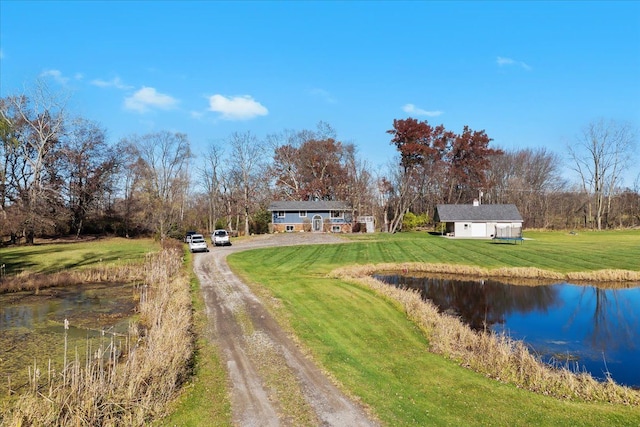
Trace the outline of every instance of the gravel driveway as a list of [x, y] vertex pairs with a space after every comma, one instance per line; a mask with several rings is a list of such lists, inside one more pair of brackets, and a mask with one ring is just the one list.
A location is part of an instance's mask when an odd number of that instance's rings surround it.
[[309, 358], [305, 357], [295, 344], [272, 317], [261, 302], [241, 280], [231, 272], [226, 261], [227, 255], [234, 252], [261, 247], [307, 244], [334, 243], [344, 241], [339, 236], [328, 234], [302, 233], [263, 235], [236, 242], [231, 247], [213, 247], [209, 253], [194, 254], [194, 269], [200, 281], [211, 329], [211, 340], [219, 348], [228, 373], [234, 424], [240, 426], [291, 426], [306, 425], [337, 426], [373, 426], [378, 424], [368, 416], [361, 406], [347, 398], [323, 373]]

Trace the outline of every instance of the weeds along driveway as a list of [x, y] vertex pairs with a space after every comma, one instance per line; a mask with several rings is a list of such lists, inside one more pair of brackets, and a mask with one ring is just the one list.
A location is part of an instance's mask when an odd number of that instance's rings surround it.
[[222, 360], [226, 363], [230, 387], [233, 423], [240, 426], [320, 425], [325, 426], [373, 426], [378, 424], [368, 417], [361, 406], [347, 398], [322, 372], [311, 360], [304, 356], [287, 334], [271, 316], [261, 302], [241, 280], [231, 272], [226, 261], [227, 255], [234, 252], [263, 247], [344, 242], [340, 237], [328, 234], [292, 233], [275, 235], [264, 235], [237, 242], [229, 247], [213, 247], [209, 253], [195, 254], [194, 259], [194, 270], [200, 282], [210, 326], [210, 339], [220, 350]]

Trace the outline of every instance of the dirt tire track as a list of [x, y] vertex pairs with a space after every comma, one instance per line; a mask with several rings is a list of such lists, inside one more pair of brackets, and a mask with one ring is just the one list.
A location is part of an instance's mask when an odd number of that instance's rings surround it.
[[[377, 422], [369, 417], [361, 406], [348, 399], [323, 373], [311, 360], [304, 356], [295, 344], [246, 285], [229, 268], [225, 258], [232, 252], [261, 247], [341, 242], [340, 238], [327, 234], [294, 233], [282, 235], [266, 235], [239, 242], [230, 247], [213, 247], [209, 253], [194, 255], [194, 270], [200, 281], [211, 329], [211, 339], [219, 348], [229, 376], [233, 422], [239, 426], [319, 425], [326, 426], [377, 426]], [[274, 384], [274, 374], [283, 379], [281, 384]], [[286, 390], [278, 390], [285, 384]]]

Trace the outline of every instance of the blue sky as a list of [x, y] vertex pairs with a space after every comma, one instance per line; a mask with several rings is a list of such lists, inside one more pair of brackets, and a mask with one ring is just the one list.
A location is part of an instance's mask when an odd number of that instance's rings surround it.
[[[387, 133], [395, 119], [411, 117], [460, 132], [464, 125], [487, 132], [496, 147], [508, 149], [546, 147], [566, 158], [565, 149], [588, 123], [600, 118], [628, 121], [640, 129], [640, 1], [507, 2], [327, 1], [323, 2], [113, 1], [30, 1], [0, 0], [0, 96], [20, 94], [38, 78], [46, 78], [53, 87], [71, 91], [70, 111], [102, 124], [112, 143], [128, 135], [164, 130], [188, 133], [194, 152], [203, 153], [207, 144], [223, 142], [232, 132], [250, 131], [260, 137], [286, 130], [314, 129], [320, 120], [330, 124], [337, 132], [339, 140], [356, 144], [360, 156], [377, 168], [397, 154]], [[638, 162], [628, 177], [640, 174]]]

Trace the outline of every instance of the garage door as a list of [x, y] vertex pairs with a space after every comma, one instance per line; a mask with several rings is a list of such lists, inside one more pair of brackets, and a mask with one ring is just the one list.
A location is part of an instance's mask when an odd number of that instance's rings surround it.
[[485, 237], [486, 235], [486, 224], [484, 223], [471, 223], [472, 227], [471, 231], [472, 237]]

